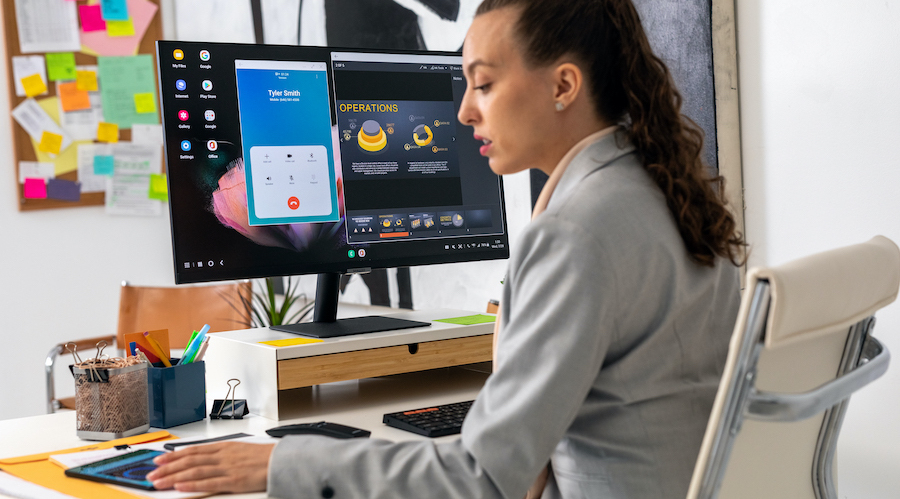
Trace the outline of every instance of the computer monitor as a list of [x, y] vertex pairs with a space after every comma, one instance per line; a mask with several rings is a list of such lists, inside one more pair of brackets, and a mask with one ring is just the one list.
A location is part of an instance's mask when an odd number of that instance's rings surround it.
[[340, 275], [382, 268], [508, 258], [508, 245], [501, 179], [490, 170], [470, 127], [460, 124], [456, 117], [466, 86], [458, 53], [352, 50], [330, 48], [161, 41], [157, 44], [176, 284], [318, 273], [314, 322], [275, 328], [317, 337], [396, 329], [400, 324], [383, 316], [335, 321]]

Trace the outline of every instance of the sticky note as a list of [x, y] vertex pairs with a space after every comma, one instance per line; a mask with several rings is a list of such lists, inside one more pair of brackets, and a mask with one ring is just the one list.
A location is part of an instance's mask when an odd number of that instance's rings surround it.
[[125, 21], [113, 21], [111, 20], [106, 22], [107, 32], [108, 36], [113, 37], [135, 36], [135, 28], [132, 20], [129, 19]]
[[67, 82], [57, 84], [57, 91], [63, 111], [67, 112], [86, 109], [91, 109], [91, 104], [89, 95], [87, 91], [79, 90], [76, 82]]
[[80, 201], [81, 193], [80, 183], [73, 181], [53, 178], [46, 181], [46, 194], [47, 198], [75, 202]]
[[74, 53], [70, 52], [61, 52], [59, 53], [49, 53], [45, 54], [45, 58], [48, 72], [48, 77], [50, 81], [68, 80], [76, 80], [76, 66]]
[[119, 135], [118, 130], [119, 129], [118, 125], [111, 123], [104, 123], [102, 122], [98, 124], [97, 135], [97, 140], [103, 142], [115, 143], [118, 142]]
[[151, 199], [156, 199], [162, 201], [168, 201], [168, 195], [166, 175], [164, 174], [150, 174], [150, 187], [148, 197]]
[[44, 178], [26, 178], [24, 184], [24, 197], [28, 199], [46, 199], [47, 195], [46, 184]]
[[101, 0], [100, 3], [102, 15], [102, 19], [109, 21], [111, 20], [116, 21], [124, 21], [129, 19], [127, 2], [125, 0]]
[[289, 339], [263, 341], [258, 343], [277, 347], [281, 347], [290, 346], [324, 342], [320, 339], [306, 338], [291, 338]]
[[99, 156], [94, 156], [94, 160], [93, 165], [94, 175], [105, 175], [109, 176], [113, 175], [114, 171], [114, 156]]
[[76, 71], [76, 83], [78, 90], [87, 91], [87, 92], [98, 91], [98, 87], [97, 72], [86, 70], [84, 71]]
[[22, 86], [27, 97], [33, 97], [47, 92], [47, 87], [40, 74], [34, 74], [29, 76], [28, 76], [21, 79]]
[[156, 111], [155, 93], [139, 93], [134, 95], [135, 108], [137, 113], [155, 113]]
[[101, 31], [106, 31], [106, 23], [103, 19], [100, 4], [96, 5], [83, 5], [79, 6], [79, 10], [81, 22], [82, 31], [86, 32]]
[[63, 140], [63, 136], [52, 132], [44, 131], [42, 134], [41, 140], [39, 144], [39, 150], [51, 154], [59, 154]]
[[476, 315], [436, 320], [436, 322], [442, 322], [459, 325], [470, 325], [486, 323], [491, 323], [496, 321], [496, 317], [491, 315], [477, 314]]

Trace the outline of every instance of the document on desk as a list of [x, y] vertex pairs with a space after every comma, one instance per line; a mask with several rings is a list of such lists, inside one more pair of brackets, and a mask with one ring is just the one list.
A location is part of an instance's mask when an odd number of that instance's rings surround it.
[[4, 472], [0, 472], [0, 494], [22, 499], [77, 499], [72, 496], [46, 488]]

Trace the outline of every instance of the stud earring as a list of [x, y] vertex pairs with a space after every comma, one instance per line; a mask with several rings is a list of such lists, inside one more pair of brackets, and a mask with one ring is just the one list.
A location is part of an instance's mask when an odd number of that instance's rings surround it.
[[565, 107], [565, 106], [566, 105], [561, 102], [556, 102], [555, 107], [557, 111], [563, 111]]

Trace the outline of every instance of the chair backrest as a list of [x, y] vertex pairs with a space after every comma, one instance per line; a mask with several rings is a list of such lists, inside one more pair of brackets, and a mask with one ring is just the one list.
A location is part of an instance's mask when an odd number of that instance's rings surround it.
[[[45, 378], [47, 413], [52, 413], [61, 408], [75, 409], [75, 397], [56, 398], [54, 374], [54, 367], [59, 356], [74, 354], [85, 360], [96, 356], [98, 345], [106, 344], [105, 351], [110, 352], [115, 349], [115, 335], [108, 335], [99, 337], [63, 342], [56, 345], [49, 351], [45, 361]], [[75, 358], [71, 362], [76, 363]]]
[[198, 330], [205, 324], [210, 324], [210, 332], [217, 332], [248, 328], [250, 320], [249, 310], [244, 307], [242, 299], [250, 299], [251, 283], [247, 281], [207, 286], [188, 286], [166, 287], [133, 286], [123, 282], [121, 289], [117, 339], [119, 347], [124, 349], [123, 334], [168, 328], [170, 348], [184, 348], [193, 330]]
[[889, 354], [869, 333], [874, 323], [873, 313], [895, 300], [900, 286], [900, 251], [890, 239], [879, 236], [867, 242], [813, 255], [776, 267], [750, 270], [724, 371], [690, 485], [688, 499], [727, 498], [756, 498], [827, 499], [837, 498], [833, 480], [834, 452], [837, 436], [850, 394], [882, 375], [887, 369]]

